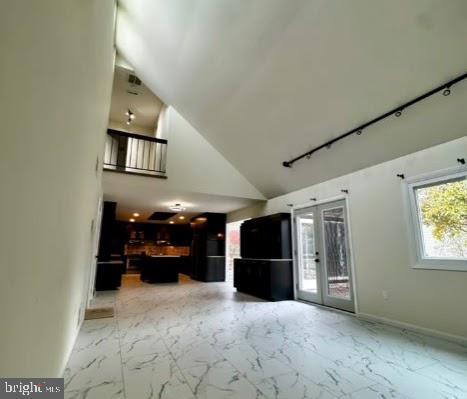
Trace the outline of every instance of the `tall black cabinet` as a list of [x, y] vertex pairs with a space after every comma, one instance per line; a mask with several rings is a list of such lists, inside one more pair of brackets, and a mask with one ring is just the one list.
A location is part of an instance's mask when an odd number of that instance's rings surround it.
[[290, 213], [280, 213], [272, 215], [248, 220], [241, 225], [240, 231], [241, 259], [234, 259], [234, 285], [238, 291], [272, 301], [293, 299], [293, 270], [291, 240], [291, 232]]
[[195, 218], [191, 221], [193, 236], [191, 251], [192, 259], [192, 273], [191, 277], [196, 280], [207, 282], [225, 281], [225, 241], [226, 215], [218, 213], [205, 213]]
[[114, 232], [116, 225], [116, 210], [117, 202], [104, 201], [103, 210], [99, 245], [99, 249], [95, 283], [95, 287], [97, 291], [104, 290], [113, 290], [118, 288], [121, 284], [121, 278], [123, 266], [123, 261], [120, 259], [111, 259], [115, 249], [115, 241]]
[[99, 245], [99, 251], [98, 255], [100, 260], [104, 260], [105, 261], [110, 260], [114, 245], [113, 246], [114, 235], [113, 235], [116, 223], [116, 211], [117, 203], [115, 202], [105, 201], [103, 205], [102, 221], [101, 226], [100, 238]]

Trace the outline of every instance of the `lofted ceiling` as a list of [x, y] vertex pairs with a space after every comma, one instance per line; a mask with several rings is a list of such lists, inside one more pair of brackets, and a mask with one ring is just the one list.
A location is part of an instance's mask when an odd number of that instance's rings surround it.
[[406, 111], [402, 118], [385, 121], [358, 136], [353, 136], [288, 169], [280, 165], [285, 161], [466, 71], [467, 67], [467, 0], [394, 0], [390, 1], [358, 0], [349, 1], [329, 0], [120, 0], [117, 21], [117, 50], [130, 62], [146, 85], [166, 103], [171, 105], [258, 189], [269, 198], [465, 135], [467, 83], [458, 86], [450, 97], [437, 96]]

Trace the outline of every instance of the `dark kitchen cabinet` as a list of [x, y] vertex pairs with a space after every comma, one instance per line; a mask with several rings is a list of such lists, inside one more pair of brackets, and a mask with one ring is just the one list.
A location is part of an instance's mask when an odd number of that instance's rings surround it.
[[99, 245], [99, 251], [98, 255], [99, 259], [105, 261], [110, 260], [114, 247], [114, 239], [113, 232], [115, 228], [116, 222], [116, 211], [117, 203], [113, 202], [105, 201], [103, 205], [103, 209], [102, 218], [100, 238]]
[[240, 227], [241, 259], [234, 259], [234, 285], [238, 291], [250, 294], [264, 299], [273, 301], [293, 299], [293, 271], [291, 241], [291, 231], [290, 214], [283, 213], [247, 220]]
[[191, 277], [196, 280], [207, 282], [225, 281], [225, 241], [226, 215], [217, 213], [205, 213], [193, 219], [191, 224], [193, 235], [191, 250], [192, 260], [192, 272]]
[[121, 285], [122, 275], [123, 261], [115, 260], [110, 260], [106, 261], [101, 261], [97, 262], [95, 285], [96, 291], [109, 290], [114, 290], [118, 289]]
[[246, 259], [234, 259], [234, 286], [239, 291], [264, 299], [273, 301], [293, 299], [293, 285], [292, 260], [268, 260]]
[[279, 213], [273, 215], [252, 219], [243, 222], [240, 229], [241, 239], [241, 246], [240, 250], [242, 258], [273, 259], [292, 259], [291, 240], [291, 235], [290, 214], [284, 213]]

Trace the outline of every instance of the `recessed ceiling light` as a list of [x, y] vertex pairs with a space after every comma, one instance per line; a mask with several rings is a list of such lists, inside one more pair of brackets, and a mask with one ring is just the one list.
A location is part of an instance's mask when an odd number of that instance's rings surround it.
[[133, 214], [134, 217], [139, 217], [140, 215], [140, 214], [136, 212], [134, 213]]
[[174, 221], [169, 221], [170, 224], [174, 224]]
[[180, 220], [184, 220], [185, 218], [185, 216], [179, 216], [179, 217]]
[[135, 222], [135, 219], [134, 218], [130, 218], [129, 221], [131, 222]]

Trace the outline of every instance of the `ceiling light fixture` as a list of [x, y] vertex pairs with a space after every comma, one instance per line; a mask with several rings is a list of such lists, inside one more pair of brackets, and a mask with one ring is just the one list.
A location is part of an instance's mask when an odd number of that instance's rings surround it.
[[180, 203], [176, 203], [175, 205], [169, 207], [169, 209], [176, 212], [180, 212], [185, 210], [186, 208], [183, 207]]
[[135, 219], [134, 218], [130, 218], [129, 221], [131, 222], [135, 222]]
[[126, 123], [129, 125], [134, 118], [135, 120], [135, 116], [133, 112], [132, 112], [129, 108], [125, 114], [128, 118]]
[[140, 215], [140, 214], [136, 212], [134, 213], [133, 214], [134, 217], [139, 217]]
[[174, 221], [169, 221], [170, 224], [174, 224]]
[[185, 218], [185, 216], [179, 216], [179, 217], [180, 220], [184, 220]]

